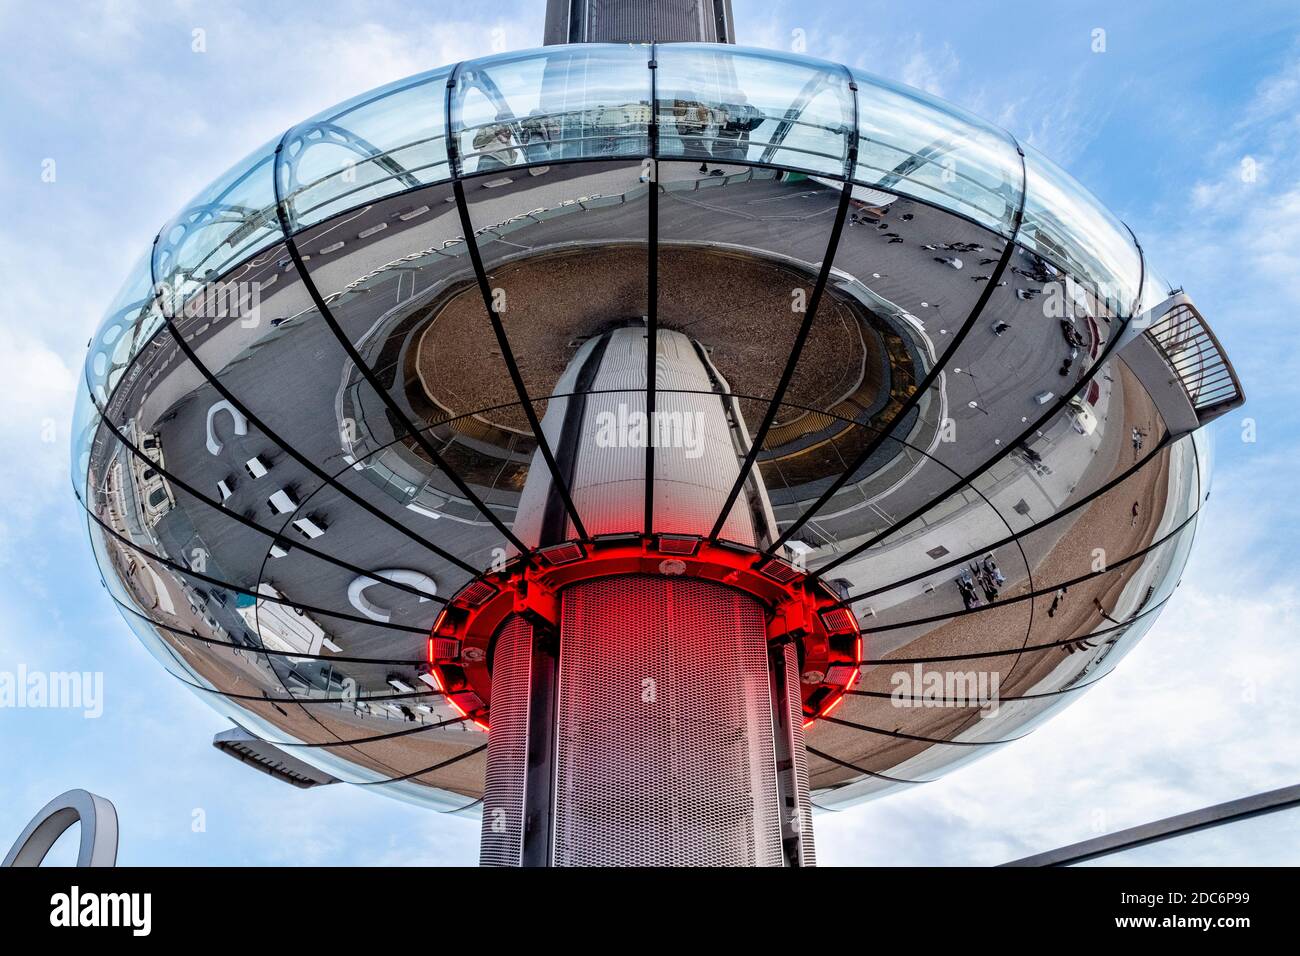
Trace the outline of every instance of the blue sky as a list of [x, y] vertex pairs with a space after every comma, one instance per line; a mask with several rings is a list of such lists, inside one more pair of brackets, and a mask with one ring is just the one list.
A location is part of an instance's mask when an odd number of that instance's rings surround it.
[[[1214, 491], [1182, 587], [1154, 629], [1113, 675], [1028, 739], [924, 787], [817, 820], [819, 855], [827, 863], [992, 863], [1300, 779], [1300, 702], [1294, 692], [1300, 611], [1290, 549], [1300, 527], [1295, 475], [1300, 463], [1300, 349], [1288, 323], [1300, 268], [1300, 10], [1293, 1], [1224, 5], [1210, 2], [805, 3], [734, 1], [741, 43], [786, 49], [800, 30], [809, 52], [921, 87], [996, 121], [1061, 163], [1127, 221], [1162, 272], [1193, 295], [1234, 359], [1250, 404], [1219, 422]], [[477, 826], [343, 786], [300, 792], [239, 766], [209, 745], [228, 723], [162, 671], [130, 634], [98, 582], [67, 480], [68, 423], [85, 344], [121, 280], [162, 223], [207, 181], [293, 122], [362, 90], [445, 62], [540, 43], [542, 1], [485, 4], [176, 2], [0, 3], [0, 384], [0, 436], [8, 450], [0, 470], [0, 670], [102, 671], [105, 712], [96, 720], [65, 710], [0, 708], [0, 850], [50, 797], [74, 786], [95, 790], [119, 806], [123, 864], [466, 864], [477, 860]], [[1297, 863], [1296, 813], [1251, 828], [1231, 850], [1262, 860]], [[194, 29], [206, 31], [206, 53], [191, 51]], [[1091, 51], [1096, 28], [1105, 30], [1106, 52]], [[1243, 419], [1253, 419], [1257, 441], [1243, 442]], [[1240, 174], [1248, 157], [1258, 172], [1249, 183]]]

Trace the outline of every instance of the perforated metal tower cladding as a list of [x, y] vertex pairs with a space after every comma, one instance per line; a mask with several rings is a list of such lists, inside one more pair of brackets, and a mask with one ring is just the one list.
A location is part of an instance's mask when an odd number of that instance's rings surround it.
[[520, 866], [522, 856], [524, 825], [526, 761], [529, 725], [529, 692], [534, 628], [522, 619], [516, 617], [504, 626], [496, 642], [492, 678], [492, 704], [482, 821], [480, 864], [487, 866]]
[[794, 644], [789, 642], [783, 650], [786, 694], [792, 728], [792, 756], [795, 797], [801, 837], [799, 858], [800, 866], [816, 866], [815, 842], [812, 821], [812, 809], [809, 789], [808, 756], [804, 740], [802, 702], [800, 693], [798, 652]]
[[562, 865], [783, 865], [764, 610], [753, 598], [715, 583], [672, 577], [626, 576], [584, 582], [563, 592], [557, 726], [554, 863]]

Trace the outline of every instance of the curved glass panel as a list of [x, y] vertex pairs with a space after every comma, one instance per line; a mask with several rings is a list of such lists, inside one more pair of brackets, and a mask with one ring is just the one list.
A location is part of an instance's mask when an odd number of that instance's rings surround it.
[[858, 160], [853, 174], [855, 181], [906, 195], [946, 208], [1007, 236], [1013, 235], [1015, 213], [1019, 207], [1025, 178], [1015, 141], [1008, 133], [962, 110], [916, 90], [898, 86], [869, 73], [853, 71], [858, 87]]
[[584, 158], [643, 155], [648, 152], [651, 84], [648, 46], [584, 44], [574, 48], [563, 47], [470, 61], [461, 65], [452, 99], [452, 122], [462, 174], [483, 173], [515, 166]]
[[87, 381], [83, 378], [78, 387], [74, 408], [71, 433], [71, 475], [74, 491], [81, 502], [87, 500], [87, 482], [91, 450], [95, 441], [101, 417], [98, 407], [92, 399]]
[[853, 99], [845, 69], [828, 63], [765, 51], [752, 51], [713, 44], [672, 43], [657, 47], [656, 110], [659, 133], [658, 154], [663, 158], [678, 157], [700, 162], [702, 166], [736, 160], [781, 166], [838, 176], [844, 176], [849, 132], [853, 123]]
[[195, 676], [176, 652], [159, 637], [159, 632], [141, 616], [145, 613], [125, 589], [121, 578], [116, 574], [103, 530], [88, 515], [82, 515], [87, 525], [87, 533], [102, 582], [114, 603], [115, 608], [151, 656], [172, 676], [193, 681]]
[[1019, 241], [1067, 272], [1077, 281], [1084, 283], [1095, 296], [1097, 309], [1104, 314], [1125, 317], [1131, 315], [1137, 304], [1142, 277], [1141, 256], [1127, 228], [1076, 180], [1036, 150], [1025, 146], [1026, 190], [1025, 211]]
[[175, 314], [186, 300], [205, 284], [226, 276], [230, 268], [281, 238], [273, 176], [278, 136], [252, 153], [203, 190], [162, 229], [154, 246], [152, 274], [169, 314]]
[[1139, 308], [1144, 311], [1155, 309], [1166, 299], [1172, 295], [1175, 287], [1157, 270], [1147, 261], [1145, 265], [1139, 303]]
[[[805, 733], [810, 747], [848, 761], [858, 767], [904, 781], [930, 780], [1029, 732], [1070, 697], [1059, 693], [1099, 679], [1128, 649], [1172, 589], [1182, 571], [1195, 529], [1194, 518], [1134, 560], [1117, 564], [1082, 581], [1041, 592], [1035, 580], [1035, 597], [952, 614], [942, 620], [882, 626], [869, 619], [864, 626], [864, 656], [868, 661], [856, 690], [830, 721], [818, 721]], [[824, 806], [852, 802], [893, 783], [874, 779], [852, 781], [861, 776], [832, 762], [809, 762], [813, 791], [847, 783], [852, 785], [816, 797]]]
[[445, 83], [452, 69], [444, 66], [367, 92], [293, 127], [284, 138], [277, 169], [281, 192], [292, 230], [302, 228], [377, 199], [451, 178], [445, 135]]
[[1192, 439], [1197, 457], [1197, 464], [1200, 476], [1200, 494], [1202, 502], [1209, 500], [1212, 489], [1213, 464], [1216, 452], [1215, 434], [1212, 428], [1200, 428], [1192, 433]]
[[103, 405], [115, 389], [126, 367], [161, 324], [161, 314], [156, 302], [151, 274], [151, 251], [147, 251], [139, 259], [107, 310], [91, 341], [84, 368], [86, 385], [96, 400]]

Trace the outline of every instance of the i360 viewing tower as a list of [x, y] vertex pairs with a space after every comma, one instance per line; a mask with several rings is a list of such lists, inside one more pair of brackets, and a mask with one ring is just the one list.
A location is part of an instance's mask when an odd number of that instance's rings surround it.
[[812, 864], [814, 812], [919, 784], [1021, 735], [1110, 672], [1172, 597], [1209, 487], [1205, 424], [1243, 401], [1235, 372], [1191, 299], [1154, 270], [1131, 231], [1058, 167], [1008, 133], [952, 106], [841, 64], [737, 45], [726, 0], [550, 2], [544, 47], [447, 65], [361, 95], [279, 134], [214, 182], [160, 230], [92, 340], [75, 421], [74, 483], [104, 580], [125, 618], [162, 664], [236, 723], [215, 745], [298, 787], [344, 781], [481, 820], [485, 864]]

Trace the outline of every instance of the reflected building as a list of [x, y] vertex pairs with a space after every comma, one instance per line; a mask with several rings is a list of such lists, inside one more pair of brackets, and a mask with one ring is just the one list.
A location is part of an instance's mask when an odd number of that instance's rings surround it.
[[238, 724], [221, 748], [301, 787], [342, 781], [482, 820], [484, 863], [813, 863], [813, 813], [921, 784], [1028, 731], [1110, 672], [1172, 598], [1209, 488], [1206, 424], [1244, 400], [1235, 372], [1192, 300], [1153, 269], [1132, 232], [1060, 168], [1001, 129], [916, 91], [831, 62], [734, 46], [728, 3], [550, 3], [546, 47], [445, 66], [359, 96], [285, 131], [219, 178], [159, 231], [92, 340], [74, 422], [73, 481], [104, 581], [127, 621], [163, 666]]

